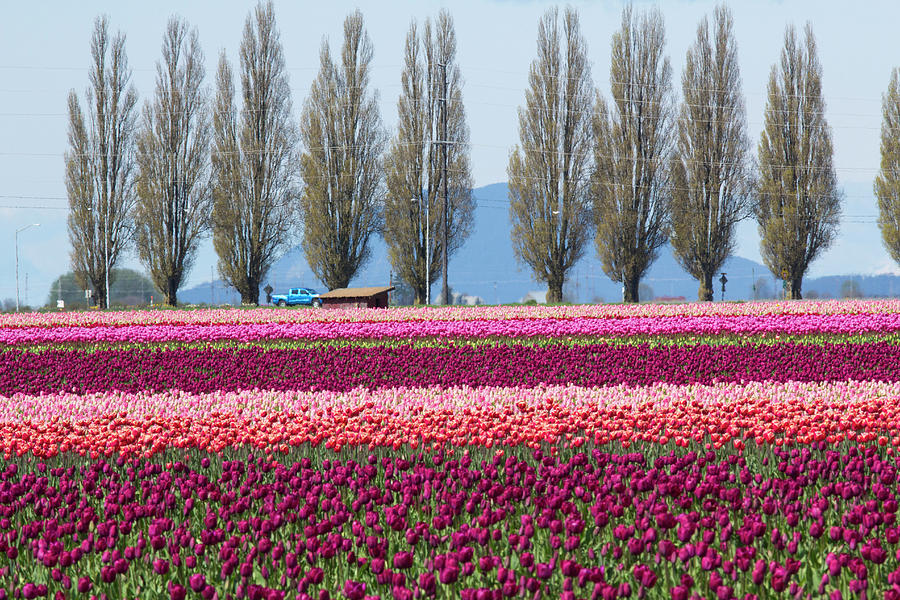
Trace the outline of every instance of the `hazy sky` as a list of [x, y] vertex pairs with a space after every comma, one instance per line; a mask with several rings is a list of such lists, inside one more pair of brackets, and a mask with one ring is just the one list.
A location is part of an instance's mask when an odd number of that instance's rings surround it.
[[[63, 154], [66, 149], [66, 94], [74, 87], [83, 97], [90, 58], [89, 42], [95, 16], [107, 13], [112, 28], [127, 34], [126, 48], [141, 103], [153, 94], [155, 71], [165, 24], [171, 14], [178, 14], [197, 27], [206, 58], [207, 82], [211, 84], [218, 55], [223, 50], [235, 60], [244, 21], [255, 2], [219, 1], [187, 2], [52, 2], [7, 4], [0, 25], [0, 298], [15, 297], [13, 232], [30, 223], [42, 224], [20, 234], [20, 286], [24, 299], [24, 276], [28, 272], [31, 303], [43, 301], [52, 280], [68, 268]], [[878, 168], [881, 98], [893, 67], [900, 64], [895, 48], [900, 5], [895, 2], [881, 2], [757, 1], [732, 3], [750, 134], [755, 148], [761, 129], [768, 75], [781, 50], [785, 25], [812, 23], [820, 51], [828, 121], [833, 130], [836, 170], [845, 192], [844, 222], [839, 243], [813, 266], [809, 275], [882, 272], [896, 269], [881, 246], [871, 185]], [[455, 19], [465, 104], [471, 133], [473, 171], [477, 187], [505, 180], [508, 151], [517, 141], [517, 108], [523, 100], [529, 66], [534, 57], [538, 18], [555, 3], [539, 1], [459, 1], [333, 2], [275, 2], [293, 94], [293, 113], [297, 115], [318, 68], [318, 57], [323, 38], [339, 49], [343, 18], [359, 6], [375, 48], [372, 81], [379, 94], [383, 121], [391, 129], [395, 124], [405, 34], [412, 19], [424, 20], [446, 5]], [[589, 49], [594, 83], [603, 94], [609, 94], [609, 55], [611, 35], [619, 27], [622, 1], [575, 2]], [[698, 21], [712, 12], [714, 2], [636, 2], [638, 8], [657, 5], [664, 15], [674, 81], [678, 90], [685, 53], [695, 36]], [[759, 261], [758, 236], [752, 222], [741, 225], [738, 255]], [[208, 280], [215, 257], [206, 243], [188, 284]], [[127, 258], [126, 266], [137, 266], [134, 256]]]

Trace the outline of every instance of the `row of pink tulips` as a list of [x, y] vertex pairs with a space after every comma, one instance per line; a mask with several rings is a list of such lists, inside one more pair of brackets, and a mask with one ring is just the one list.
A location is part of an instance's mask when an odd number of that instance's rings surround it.
[[70, 450], [85, 455], [152, 455], [170, 448], [197, 448], [213, 452], [244, 446], [275, 454], [306, 443], [336, 449], [343, 447], [506, 446], [552, 444], [577, 447], [585, 443], [673, 442], [682, 447], [696, 442], [712, 447], [779, 444], [850, 441], [900, 445], [900, 383], [846, 381], [822, 383], [765, 383], [674, 386], [662, 383], [643, 387], [584, 388], [564, 385], [535, 388], [404, 388], [372, 392], [360, 388], [347, 393], [323, 392], [259, 392], [192, 394], [179, 392], [124, 394], [111, 393], [0, 397], [0, 452], [9, 457], [29, 452], [46, 457]]
[[43, 327], [21, 327], [0, 329], [0, 345], [88, 343], [157, 343], [170, 342], [193, 343], [222, 341], [249, 342], [286, 339], [330, 340], [357, 339], [462, 338], [511, 337], [625, 337], [634, 336], [733, 335], [746, 336], [769, 335], [851, 335], [873, 333], [895, 333], [900, 331], [900, 312], [893, 313], [823, 314], [783, 314], [779, 315], [635, 317], [617, 319], [592, 317], [513, 319], [372, 321], [313, 321], [289, 323], [191, 324]]
[[778, 315], [892, 314], [900, 312], [900, 300], [876, 300], [836, 301], [730, 303], [700, 303], [669, 305], [651, 304], [625, 305], [528, 306], [399, 308], [388, 311], [373, 309], [326, 311], [287, 309], [255, 310], [225, 309], [207, 309], [191, 311], [159, 310], [155, 311], [30, 313], [0, 315], [0, 329], [24, 327], [58, 327], [114, 325], [192, 325], [272, 323], [403, 321], [452, 321], [530, 319], [566, 319], [589, 317], [606, 319], [676, 317], [712, 317]]
[[[857, 407], [879, 402], [884, 406], [877, 419], [887, 426], [900, 417], [900, 404], [892, 401], [900, 398], [900, 382], [846, 380], [822, 382], [759, 382], [674, 385], [666, 383], [637, 386], [582, 387], [574, 385], [551, 385], [535, 387], [403, 387], [375, 390], [359, 388], [344, 392], [324, 391], [280, 391], [252, 390], [195, 394], [183, 391], [145, 392], [54, 393], [43, 395], [18, 394], [0, 397], [0, 424], [62, 422], [74, 423], [103, 417], [149, 418], [163, 416], [175, 418], [205, 418], [218, 414], [228, 414], [253, 419], [266, 414], [283, 412], [317, 418], [373, 411], [389, 419], [412, 419], [428, 413], [447, 411], [524, 411], [552, 405], [566, 410], [580, 411], [613, 408], [628, 410], [641, 406], [660, 411], [660, 418], [665, 420], [666, 411], [689, 404], [705, 407], [711, 412], [734, 410], [736, 427], [751, 428], [773, 422], [773, 414], [758, 415], [745, 408], [756, 403], [797, 407], [799, 414], [784, 415], [785, 422], [775, 424], [786, 430], [807, 426], [811, 421], [840, 423], [845, 428], [855, 428]], [[694, 425], [702, 429], [705, 421], [701, 416]]]

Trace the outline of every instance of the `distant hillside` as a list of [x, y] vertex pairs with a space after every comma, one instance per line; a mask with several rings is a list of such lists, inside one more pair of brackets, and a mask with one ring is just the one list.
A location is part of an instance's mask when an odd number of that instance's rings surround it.
[[[487, 304], [517, 302], [530, 292], [544, 290], [545, 286], [532, 278], [530, 271], [515, 260], [509, 235], [510, 229], [506, 183], [498, 183], [473, 190], [477, 204], [473, 233], [462, 248], [449, 261], [449, 282], [454, 291], [481, 297]], [[585, 251], [585, 256], [573, 269], [563, 293], [572, 301], [581, 302], [603, 301], [618, 302], [622, 299], [621, 285], [610, 280], [603, 272], [592, 243]], [[782, 286], [762, 264], [740, 257], [732, 257], [722, 269], [727, 275], [725, 300], [748, 300], [775, 296]], [[698, 283], [680, 267], [666, 245], [642, 282], [652, 290], [653, 296], [682, 297], [689, 301], [696, 300]], [[855, 279], [864, 296], [885, 297], [900, 293], [900, 277], [893, 275], [845, 276], [821, 277], [804, 281], [803, 294], [826, 297], [841, 297], [841, 287], [846, 280]], [[274, 264], [266, 280], [278, 291], [293, 286], [307, 286], [325, 291], [320, 282], [314, 278], [298, 245]], [[352, 282], [352, 286], [388, 284], [392, 272], [383, 239], [377, 238], [372, 245], [372, 259]], [[192, 303], [209, 302], [211, 297], [218, 303], [239, 303], [239, 294], [217, 281], [211, 290], [209, 282], [180, 292], [180, 302]], [[715, 299], [721, 299], [721, 288], [716, 276]], [[440, 280], [431, 290], [435, 298], [440, 290]]]
[[851, 281], [855, 282], [863, 297], [876, 298], [888, 298], [900, 295], [900, 277], [888, 274], [880, 275], [844, 275], [820, 277], [804, 282], [804, 295], [808, 295], [809, 291], [814, 291], [822, 298], [842, 298], [842, 286]]

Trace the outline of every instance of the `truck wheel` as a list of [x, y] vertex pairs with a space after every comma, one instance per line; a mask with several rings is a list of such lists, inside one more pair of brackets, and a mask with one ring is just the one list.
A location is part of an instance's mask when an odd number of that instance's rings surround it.
[[285, 307], [286, 305], [286, 301], [282, 299], [283, 300], [279, 300], [277, 304], [281, 307]]
[[322, 304], [322, 301], [318, 299], [314, 300], [313, 300], [312, 304], [313, 308], [317, 308], [315, 309], [321, 308]]

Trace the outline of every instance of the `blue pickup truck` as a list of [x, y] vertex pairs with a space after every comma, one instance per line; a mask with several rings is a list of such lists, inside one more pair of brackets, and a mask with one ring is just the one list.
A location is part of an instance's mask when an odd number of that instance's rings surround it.
[[273, 295], [271, 299], [272, 303], [282, 307], [286, 306], [303, 305], [308, 305], [317, 308], [321, 307], [322, 302], [318, 293], [314, 290], [306, 288], [291, 288], [287, 294]]

